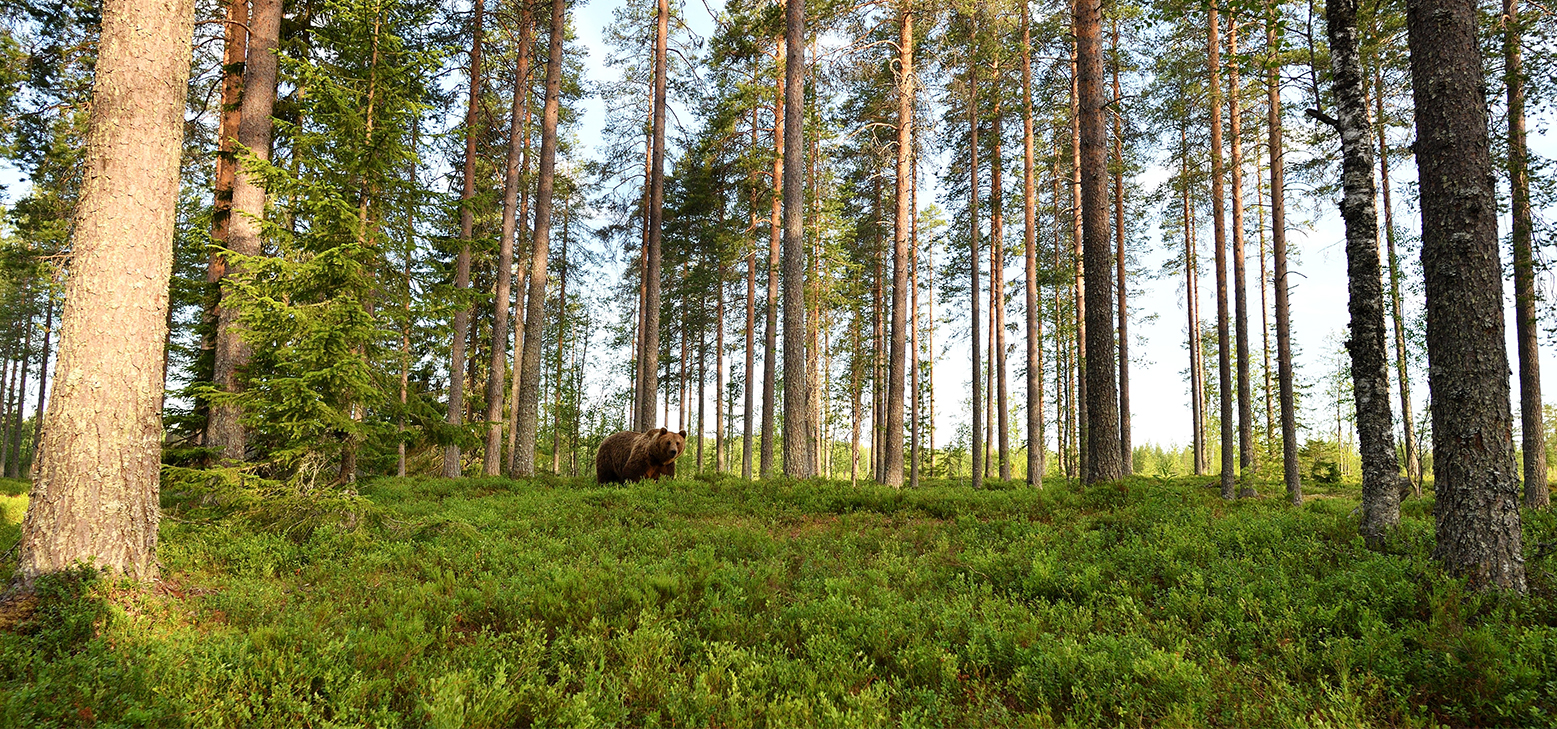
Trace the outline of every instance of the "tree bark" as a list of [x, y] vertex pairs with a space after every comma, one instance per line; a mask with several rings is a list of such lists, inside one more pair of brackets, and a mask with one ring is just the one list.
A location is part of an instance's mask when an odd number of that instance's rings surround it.
[[1202, 360], [1201, 331], [1198, 304], [1198, 281], [1199, 271], [1194, 221], [1190, 200], [1190, 175], [1187, 119], [1180, 128], [1180, 144], [1181, 166], [1180, 174], [1185, 252], [1187, 332], [1189, 356], [1189, 367], [1192, 425], [1193, 474], [1203, 475], [1208, 466], [1205, 419], [1205, 397]]
[[[48, 378], [48, 366], [51, 348], [51, 338], [53, 326], [53, 297], [46, 286], [44, 298], [45, 316], [39, 378], [37, 387], [34, 431], [32, 441], [32, 451], [30, 455], [31, 470], [35, 470], [38, 464], [42, 438]], [[31, 477], [36, 478], [35, 471]]]
[[[518, 263], [512, 289], [514, 293], [513, 354], [509, 380], [508, 417], [509, 448], [506, 459], [505, 470], [510, 476], [514, 475], [517, 455], [518, 406], [522, 364], [522, 352], [526, 322], [527, 272], [524, 263]], [[527, 74], [524, 84], [525, 101], [520, 135], [522, 144], [519, 176], [517, 186], [518, 200], [515, 218], [515, 254], [521, 248], [519, 237], [529, 230], [531, 126], [532, 110], [529, 101], [530, 88]], [[528, 57], [532, 45], [533, 19], [527, 6], [523, 42]]]
[[1228, 43], [1230, 59], [1228, 66], [1229, 137], [1233, 258], [1238, 414], [1239, 459], [1240, 474], [1238, 494], [1239, 498], [1251, 498], [1257, 495], [1253, 483], [1257, 467], [1253, 433], [1253, 412], [1250, 367], [1244, 223], [1240, 90], [1240, 80], [1237, 41], [1238, 19], [1230, 16]]
[[1395, 363], [1401, 406], [1407, 477], [1411, 480], [1415, 496], [1421, 497], [1422, 468], [1416, 436], [1405, 337], [1404, 307], [1400, 288], [1401, 276], [1396, 250], [1395, 230], [1393, 221], [1389, 157], [1383, 102], [1384, 87], [1381, 73], [1375, 72], [1375, 99], [1377, 114], [1381, 192], [1384, 218], [1384, 235], [1387, 245], [1391, 314], [1394, 332]]
[[1271, 56], [1267, 64], [1267, 122], [1271, 194], [1271, 224], [1274, 291], [1278, 354], [1278, 371], [1284, 478], [1290, 502], [1296, 507], [1302, 504], [1302, 494], [1298, 457], [1293, 364], [1290, 327], [1289, 287], [1287, 273], [1284, 184], [1284, 156], [1281, 126], [1279, 40], [1276, 14], [1269, 6], [1271, 0], [1267, 0], [1267, 48]]
[[980, 275], [980, 234], [978, 204], [980, 199], [979, 186], [978, 134], [979, 128], [977, 70], [975, 58], [970, 53], [967, 82], [969, 91], [968, 106], [970, 137], [969, 167], [970, 173], [969, 211], [970, 231], [970, 283], [971, 393], [972, 410], [971, 431], [971, 486], [979, 490], [983, 485], [985, 446], [981, 425], [984, 418], [980, 378], [984, 375], [981, 362], [979, 302]]
[[1028, 485], [1041, 487], [1046, 465], [1046, 440], [1044, 432], [1042, 325], [1037, 276], [1037, 209], [1032, 88], [1030, 11], [1026, 2], [1020, 4], [1022, 35], [1023, 161], [1024, 235], [1026, 343], [1026, 380], [1027, 402], [1026, 420]]
[[[212, 243], [223, 248], [228, 246], [234, 183], [238, 165], [237, 154], [237, 136], [241, 120], [242, 93], [248, 36], [249, 4], [247, 0], [227, 0], [223, 29], [222, 92], [217, 134], [217, 154], [213, 188]], [[208, 258], [206, 281], [210, 286], [201, 320], [212, 328], [201, 337], [201, 362], [209, 355], [214, 366], [215, 325], [220, 315], [221, 282], [227, 272], [226, 257], [218, 252], [212, 252]], [[195, 405], [204, 412], [207, 422], [202, 427], [201, 440], [204, 444], [209, 421], [209, 406], [202, 401]]]
[[535, 453], [544, 317], [544, 304], [548, 274], [548, 255], [554, 192], [563, 44], [565, 29], [565, 0], [552, 0], [545, 95], [542, 119], [542, 135], [531, 266], [523, 347], [520, 391], [516, 406], [518, 410], [518, 426], [516, 430], [514, 476], [533, 477], [535, 470]]
[[[482, 89], [483, 0], [474, 0], [472, 43], [469, 58], [470, 62], [467, 111], [465, 122], [465, 153], [462, 172], [463, 186], [460, 201], [460, 247], [456, 260], [455, 287], [457, 296], [463, 297], [470, 288], [471, 245], [474, 221], [473, 201], [475, 193], [476, 132]], [[462, 300], [454, 313], [449, 376], [449, 397], [446, 420], [449, 425], [459, 427], [464, 423], [467, 362], [467, 345], [471, 307]], [[442, 477], [455, 478], [462, 474], [461, 446], [456, 442], [445, 447], [442, 465]]]
[[1131, 423], [1129, 377], [1129, 361], [1126, 240], [1124, 206], [1124, 184], [1125, 162], [1123, 155], [1123, 109], [1118, 106], [1124, 102], [1120, 81], [1120, 33], [1117, 18], [1113, 22], [1112, 46], [1114, 58], [1112, 65], [1113, 89], [1113, 143], [1116, 168], [1113, 172], [1114, 196], [1114, 230], [1116, 241], [1116, 262], [1118, 321], [1117, 339], [1118, 343], [1119, 431], [1123, 475], [1133, 474], [1133, 450], [1131, 440]]
[[1422, 260], [1426, 290], [1427, 342], [1434, 447], [1436, 544], [1434, 555], [1453, 574], [1466, 576], [1473, 586], [1525, 590], [1519, 500], [1512, 442], [1508, 363], [1505, 349], [1500, 258], [1482, 61], [1477, 43], [1476, 5], [1468, 0], [1408, 0], [1408, 31], [1418, 139], [1417, 148], [1422, 216]]
[[1360, 531], [1372, 548], [1381, 548], [1386, 533], [1398, 526], [1400, 518], [1399, 479], [1389, 395], [1381, 265], [1379, 258], [1371, 131], [1357, 39], [1357, 0], [1327, 0], [1326, 9], [1338, 130], [1341, 137], [1343, 197], [1339, 207], [1345, 224], [1349, 290], [1350, 338], [1345, 345], [1350, 353], [1358, 436], [1362, 453], [1362, 515]]
[[501, 474], [505, 374], [509, 371], [507, 349], [513, 262], [516, 233], [518, 225], [518, 205], [520, 182], [520, 164], [526, 135], [523, 120], [524, 110], [527, 106], [529, 65], [529, 30], [532, 18], [530, 4], [522, 2], [515, 80], [513, 87], [508, 148], [504, 182], [504, 202], [497, 264], [491, 357], [485, 394], [487, 402], [486, 414], [487, 428], [482, 474], [489, 477]]
[[785, 125], [783, 177], [783, 272], [784, 334], [784, 473], [794, 479], [814, 476], [814, 456], [810, 407], [805, 298], [806, 244], [804, 233], [804, 164], [803, 101], [805, 22], [803, 2], [792, 0], [786, 3]]
[[649, 189], [648, 229], [645, 276], [644, 320], [639, 360], [641, 370], [645, 376], [640, 397], [641, 407], [636, 429], [641, 432], [654, 427], [655, 400], [657, 391], [657, 367], [660, 339], [661, 273], [664, 187], [664, 169], [666, 122], [666, 94], [668, 75], [668, 35], [669, 9], [668, 0], [658, 0], [655, 43], [652, 132]]
[[891, 343], [886, 407], [887, 411], [884, 468], [885, 484], [901, 488], [904, 481], [904, 396], [908, 315], [909, 234], [914, 211], [910, 209], [912, 173], [910, 164], [915, 91], [915, 73], [913, 64], [914, 18], [912, 11], [906, 8], [900, 10], [898, 53], [898, 109], [895, 192], [896, 210], [894, 232]]
[[1101, 0], [1075, 0], [1075, 16], [1081, 164], [1084, 265], [1085, 270], [1087, 439], [1083, 481], [1087, 484], [1118, 481], [1124, 476], [1119, 430], [1120, 425], [1115, 350], [1114, 248], [1109, 234], [1108, 155], [1105, 108], [1109, 101], [1104, 85], [1101, 32]]
[[[764, 372], [763, 384], [762, 443], [759, 472], [762, 479], [771, 476], [774, 456], [776, 403], [778, 314], [780, 298], [780, 273], [782, 226], [782, 181], [784, 172], [785, 138], [785, 96], [784, 87], [787, 77], [777, 80], [774, 110], [774, 155], [771, 174], [774, 193], [771, 197], [769, 251], [765, 321]], [[780, 37], [775, 50], [775, 60], [785, 56], [785, 40]]]
[[185, 104], [191, 52], [193, 3], [108, 0], [104, 3], [81, 190], [75, 216], [71, 273], [61, 321], [62, 332], [52, 406], [19, 545], [18, 581], [25, 589], [38, 577], [90, 561], [108, 572], [136, 579], [155, 579], [160, 458], [162, 373]]
[[[1071, 398], [1073, 433], [1076, 440], [1075, 455], [1080, 476], [1084, 481], [1088, 473], [1089, 427], [1090, 423], [1087, 372], [1089, 338], [1087, 334], [1087, 313], [1084, 216], [1086, 207], [1083, 180], [1083, 159], [1082, 148], [1079, 43], [1079, 39], [1071, 45], [1071, 82], [1070, 99], [1072, 231], [1073, 297], [1075, 320], [1075, 358], [1071, 370], [1074, 392]], [[1079, 17], [1082, 0], [1071, 0], [1072, 16]]]
[[1211, 189], [1217, 300], [1218, 355], [1221, 443], [1221, 496], [1227, 500], [1235, 499], [1234, 430], [1233, 386], [1231, 368], [1226, 250], [1227, 246], [1224, 213], [1222, 110], [1219, 80], [1221, 69], [1218, 13], [1214, 4], [1208, 12], [1208, 75], [1211, 135], [1211, 156], [1212, 166]]
[[[269, 161], [272, 131], [271, 115], [275, 101], [278, 73], [277, 49], [282, 11], [282, 0], [255, 0], [249, 22], [248, 57], [244, 71], [243, 92], [237, 141], [261, 161]], [[262, 252], [261, 222], [264, 213], [266, 193], [257, 179], [240, 168], [235, 175], [228, 235], [228, 249], [243, 255], [258, 255]], [[252, 353], [242, 338], [236, 310], [219, 308], [218, 315], [213, 380], [217, 389], [231, 393], [241, 390], [240, 371]], [[228, 460], [246, 459], [247, 432], [241, 421], [242, 409], [234, 403], [213, 405], [208, 426], [207, 443]], [[230, 264], [225, 272], [229, 275], [238, 269]]]
[[[24, 331], [21, 355], [18, 359], [19, 379], [15, 392], [14, 414], [10, 415], [11, 425], [8, 429], [9, 435], [5, 444], [8, 452], [4, 473], [6, 478], [18, 478], [20, 465], [20, 449], [22, 425], [22, 413], [25, 408], [25, 403], [33, 327], [30, 307], [23, 313], [22, 326]], [[29, 286], [23, 288], [24, 296], [30, 297]]]
[[1525, 506], [1543, 509], [1550, 504], [1550, 490], [1547, 483], [1546, 447], [1542, 408], [1535, 282], [1532, 245], [1533, 229], [1525, 123], [1525, 82], [1522, 55], [1522, 22], [1519, 16], [1519, 0], [1504, 0], [1502, 12], [1504, 69], [1508, 108], [1508, 140], [1507, 169], [1512, 196], [1512, 230], [1511, 234], [1515, 295], [1516, 340], [1518, 344], [1524, 495]]
[[1009, 442], [1008, 374], [1005, 337], [1004, 262], [1006, 254], [1003, 209], [1004, 202], [1002, 108], [1000, 91], [1003, 81], [997, 60], [994, 71], [997, 86], [994, 116], [992, 120], [990, 273], [991, 343], [993, 352], [990, 361], [995, 388], [995, 422], [998, 447], [1000, 479], [1005, 483], [1012, 479]]

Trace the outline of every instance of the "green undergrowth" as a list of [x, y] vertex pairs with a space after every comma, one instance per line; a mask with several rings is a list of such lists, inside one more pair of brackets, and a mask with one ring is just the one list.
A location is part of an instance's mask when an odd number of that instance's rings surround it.
[[[161, 537], [162, 583], [133, 590], [75, 574], [46, 582], [34, 618], [0, 637], [0, 726], [383, 727], [637, 726], [1175, 726], [1545, 726], [1557, 722], [1557, 607], [1550, 556], [1535, 556], [1557, 536], [1552, 513], [1526, 513], [1531, 595], [1477, 594], [1444, 576], [1432, 560], [1430, 501], [1407, 501], [1402, 527], [1381, 553], [1369, 552], [1356, 535], [1355, 486], [1316, 491], [1301, 509], [1289, 507], [1275, 485], [1262, 485], [1268, 497], [1224, 504], [1203, 479], [1146, 480], [1082, 489], [1055, 481], [1043, 490], [938, 485], [910, 491], [835, 483], [687, 479], [606, 489], [584, 480], [382, 479], [360, 485], [360, 495], [312, 511], [227, 509], [191, 495], [169, 497]], [[16, 537], [15, 526], [0, 526], [0, 550]]]

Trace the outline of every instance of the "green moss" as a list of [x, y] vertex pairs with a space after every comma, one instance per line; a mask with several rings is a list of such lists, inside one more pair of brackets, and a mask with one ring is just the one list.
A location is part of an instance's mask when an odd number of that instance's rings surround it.
[[[200, 727], [630, 725], [825, 726], [1319, 726], [1550, 725], [1557, 708], [1557, 616], [1547, 555], [1530, 561], [1531, 597], [1468, 593], [1432, 563], [1430, 509], [1406, 508], [1404, 525], [1381, 552], [1369, 552], [1356, 535], [1354, 486], [1293, 509], [1278, 497], [1226, 504], [1197, 480], [1134, 479], [1111, 487], [983, 490], [942, 484], [911, 491], [823, 482], [687, 480], [604, 489], [588, 481], [407, 478], [363, 483], [359, 518], [254, 519], [245, 512], [164, 521], [160, 551], [165, 581], [152, 591], [128, 592], [92, 587], [64, 602], [83, 605], [68, 639], [27, 631], [0, 635], [0, 726], [42, 726], [103, 723]], [[1557, 540], [1557, 519], [1533, 513], [1525, 528], [1531, 545]]]

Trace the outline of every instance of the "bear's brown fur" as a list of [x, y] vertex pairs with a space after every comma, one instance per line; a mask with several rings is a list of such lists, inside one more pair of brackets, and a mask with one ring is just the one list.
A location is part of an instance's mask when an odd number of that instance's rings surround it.
[[643, 479], [656, 479], [664, 476], [675, 477], [675, 460], [685, 449], [685, 430], [675, 434], [664, 427], [643, 433], [628, 431], [620, 432], [606, 438], [600, 445], [596, 458], [597, 480], [600, 484], [611, 483], [633, 482]]

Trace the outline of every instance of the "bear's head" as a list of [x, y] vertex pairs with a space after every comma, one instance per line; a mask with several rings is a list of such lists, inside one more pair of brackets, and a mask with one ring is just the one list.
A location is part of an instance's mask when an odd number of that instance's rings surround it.
[[648, 433], [654, 439], [650, 452], [654, 457], [655, 462], [663, 464], [669, 463], [678, 457], [685, 449], [685, 431], [678, 432], [671, 432], [666, 428], [662, 428]]

